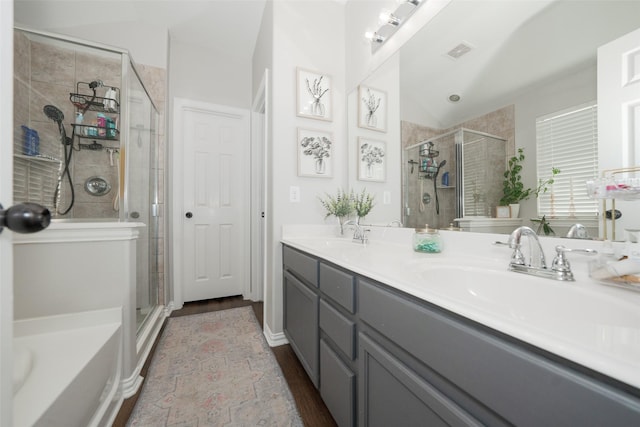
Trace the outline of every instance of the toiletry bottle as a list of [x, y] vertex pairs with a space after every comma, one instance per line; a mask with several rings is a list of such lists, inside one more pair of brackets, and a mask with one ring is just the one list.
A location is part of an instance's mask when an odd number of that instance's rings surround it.
[[445, 172], [442, 177], [442, 185], [445, 186], [449, 186], [449, 172]]
[[98, 136], [106, 136], [106, 118], [104, 114], [98, 112], [97, 116]]

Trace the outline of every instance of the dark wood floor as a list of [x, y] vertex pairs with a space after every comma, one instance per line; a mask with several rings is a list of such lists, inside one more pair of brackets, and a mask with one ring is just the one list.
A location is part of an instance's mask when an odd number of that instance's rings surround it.
[[[279, 364], [295, 400], [297, 407], [305, 426], [310, 427], [327, 427], [336, 425], [327, 408], [297, 358], [289, 344], [270, 348]], [[239, 296], [187, 303], [182, 309], [173, 311], [170, 317], [175, 317], [221, 310], [251, 305], [262, 328], [263, 328], [263, 303], [244, 300]], [[122, 406], [114, 423], [116, 427], [125, 426], [139, 397], [142, 386], [138, 393], [125, 401]], [[157, 344], [157, 340], [141, 372], [142, 377], [146, 377], [148, 368]]]

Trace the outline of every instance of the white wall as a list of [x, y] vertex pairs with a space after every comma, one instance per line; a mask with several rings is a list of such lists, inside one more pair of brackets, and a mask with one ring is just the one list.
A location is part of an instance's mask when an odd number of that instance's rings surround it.
[[[43, 1], [23, 1], [15, 1], [14, 23], [18, 25], [45, 31], [49, 31], [128, 50], [137, 63], [162, 68], [167, 68], [167, 43], [168, 33], [167, 28], [151, 23], [142, 22], [121, 16], [120, 9], [109, 14], [109, 9], [95, 2]], [[126, 7], [125, 3], [120, 3], [119, 7]], [[56, 23], [53, 27], [52, 22]]]
[[218, 52], [193, 45], [185, 44], [177, 40], [170, 39], [169, 76], [169, 85], [170, 99], [177, 97], [207, 102], [240, 108], [249, 108], [251, 104], [251, 65], [249, 60], [244, 61], [234, 57], [224, 56]]
[[[348, 159], [345, 118], [345, 86], [344, 82], [345, 58], [344, 5], [331, 1], [302, 2], [290, 0], [279, 0], [268, 3], [265, 17], [272, 13], [272, 22], [264, 22], [259, 38], [270, 37], [266, 33], [271, 32], [273, 44], [259, 42], [253, 58], [261, 58], [254, 68], [254, 82], [267, 64], [266, 56], [271, 56], [272, 79], [271, 84], [272, 101], [271, 106], [269, 165], [268, 193], [271, 200], [267, 209], [268, 238], [267, 287], [265, 294], [265, 327], [274, 334], [282, 333], [282, 251], [280, 241], [282, 224], [295, 224], [322, 223], [325, 214], [317, 198], [327, 192], [334, 193], [338, 187], [346, 187]], [[330, 75], [332, 79], [333, 120], [329, 122], [296, 117], [296, 70], [297, 66]], [[310, 178], [297, 176], [297, 127], [327, 131], [333, 133], [333, 178]], [[294, 203], [289, 201], [289, 186], [300, 187], [300, 203]]]

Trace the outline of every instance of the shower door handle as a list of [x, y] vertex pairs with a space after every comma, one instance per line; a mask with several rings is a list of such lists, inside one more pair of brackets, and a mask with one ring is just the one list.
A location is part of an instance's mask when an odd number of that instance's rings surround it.
[[16, 233], [34, 233], [42, 230], [48, 227], [51, 221], [51, 212], [45, 207], [35, 203], [24, 203], [15, 205], [5, 211], [0, 203], [0, 234], [5, 226]]
[[188, 212], [185, 214], [186, 218], [190, 218], [189, 219], [193, 217], [193, 213], [192, 212]]

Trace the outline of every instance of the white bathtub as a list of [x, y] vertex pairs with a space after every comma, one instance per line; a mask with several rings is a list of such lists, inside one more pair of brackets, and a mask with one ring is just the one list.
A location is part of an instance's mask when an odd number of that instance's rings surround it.
[[122, 353], [121, 339], [122, 308], [116, 308], [20, 320], [14, 321], [14, 401], [14, 427], [49, 426], [81, 427], [110, 425], [121, 403], [119, 389]]

